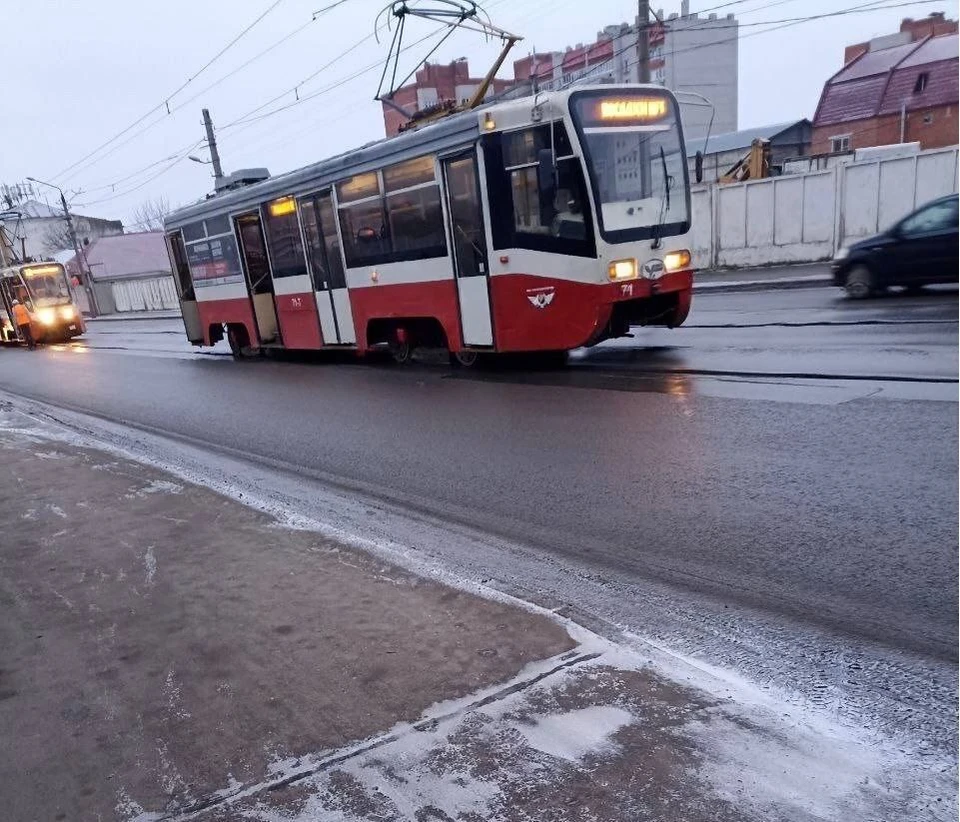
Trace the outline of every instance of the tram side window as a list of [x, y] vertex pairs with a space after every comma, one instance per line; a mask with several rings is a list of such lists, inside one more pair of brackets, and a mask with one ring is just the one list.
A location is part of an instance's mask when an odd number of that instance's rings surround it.
[[491, 218], [495, 248], [516, 247], [582, 256], [595, 256], [595, 245], [582, 166], [579, 158], [575, 156], [563, 123], [554, 123], [552, 138], [549, 124], [500, 135], [488, 135], [484, 143], [490, 203], [510, 203], [513, 208], [493, 208]]
[[203, 221], [184, 225], [182, 229], [184, 241], [187, 243], [203, 239], [207, 236], [205, 230]]
[[225, 234], [230, 232], [229, 218], [223, 214], [223, 216], [208, 218], [205, 220], [206, 232], [207, 236], [215, 236]]
[[375, 200], [353, 205], [340, 209], [341, 228], [344, 240], [344, 250], [348, 268], [385, 262], [389, 257], [390, 245], [384, 218], [382, 201], [379, 197]]
[[383, 172], [389, 233], [392, 243], [393, 261], [422, 259], [445, 256], [447, 251], [440, 192], [436, 179], [434, 157], [426, 156], [389, 167]]
[[347, 267], [353, 267], [381, 263], [390, 258], [390, 246], [385, 219], [379, 176], [375, 171], [355, 176], [337, 184], [337, 193], [340, 206], [340, 221]]
[[239, 257], [234, 239], [230, 234], [186, 244], [185, 249], [192, 282], [195, 288], [235, 281], [241, 277]]
[[267, 203], [265, 207], [265, 225], [267, 241], [274, 278], [279, 278], [304, 275], [308, 272], [299, 227], [296, 202], [293, 197], [285, 197]]
[[440, 190], [436, 176], [434, 156], [425, 156], [388, 167], [381, 173], [372, 172], [355, 176], [337, 185], [340, 223], [347, 267], [417, 260], [446, 256], [447, 249]]

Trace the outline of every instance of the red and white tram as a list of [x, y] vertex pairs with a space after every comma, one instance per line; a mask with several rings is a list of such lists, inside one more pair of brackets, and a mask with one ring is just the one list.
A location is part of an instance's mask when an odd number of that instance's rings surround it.
[[401, 360], [417, 345], [446, 347], [465, 365], [484, 352], [564, 351], [625, 334], [631, 325], [680, 326], [689, 312], [692, 291], [690, 194], [679, 109], [675, 96], [661, 87], [603, 85], [542, 94], [461, 113], [310, 166], [219, 194], [170, 214], [165, 225], [188, 337], [195, 345], [212, 345], [226, 336], [237, 356], [273, 347], [289, 349], [353, 348], [362, 353], [387, 344]]

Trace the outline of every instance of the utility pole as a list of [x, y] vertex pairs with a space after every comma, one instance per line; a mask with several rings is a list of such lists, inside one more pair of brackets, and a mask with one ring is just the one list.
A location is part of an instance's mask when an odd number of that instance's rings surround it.
[[86, 263], [85, 253], [81, 247], [76, 234], [73, 222], [64, 193], [61, 189], [60, 196], [70, 238], [74, 248], [78, 268], [82, 274], [82, 281], [88, 296], [91, 312], [94, 317], [99, 315], [99, 308], [92, 285], [90, 268]]
[[99, 308], [92, 285], [89, 265], [86, 262], [86, 256], [78, 240], [75, 230], [72, 217], [63, 191], [59, 186], [27, 176], [27, 180], [58, 190], [67, 226], [68, 234], [73, 246], [78, 269], [81, 274], [81, 280], [88, 297], [90, 312], [95, 317], [99, 315]]
[[643, 83], [650, 83], [649, 48], [650, 6], [649, 0], [638, 0], [638, 40], [637, 44], [638, 54], [638, 82]]
[[4, 225], [0, 222], [0, 267], [5, 267], [13, 264], [16, 260], [16, 253], [12, 239], [8, 235]]
[[223, 178], [223, 173], [212, 122], [208, 108], [204, 108], [202, 111], [207, 140], [215, 181], [215, 191], [219, 191]]

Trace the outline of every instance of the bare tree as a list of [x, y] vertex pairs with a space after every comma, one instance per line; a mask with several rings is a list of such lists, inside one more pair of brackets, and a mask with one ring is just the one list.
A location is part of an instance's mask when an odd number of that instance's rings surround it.
[[133, 211], [133, 223], [130, 227], [136, 231], [149, 231], [162, 230], [164, 217], [171, 211], [169, 201], [163, 196], [146, 200]]
[[54, 223], [45, 230], [43, 237], [43, 243], [44, 249], [48, 254], [52, 254], [62, 250], [74, 250], [73, 243], [68, 230], [67, 224], [65, 220], [61, 220]]

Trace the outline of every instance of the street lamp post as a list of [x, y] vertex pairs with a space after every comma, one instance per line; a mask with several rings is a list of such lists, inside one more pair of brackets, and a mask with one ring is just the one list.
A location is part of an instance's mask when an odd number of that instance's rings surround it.
[[85, 290], [88, 296], [90, 312], [94, 316], [98, 316], [100, 312], [90, 277], [90, 268], [86, 261], [85, 255], [79, 243], [64, 192], [59, 186], [28, 176], [26, 179], [32, 182], [55, 189], [59, 192], [61, 202], [70, 238], [74, 248], [77, 264]]

